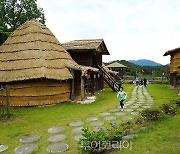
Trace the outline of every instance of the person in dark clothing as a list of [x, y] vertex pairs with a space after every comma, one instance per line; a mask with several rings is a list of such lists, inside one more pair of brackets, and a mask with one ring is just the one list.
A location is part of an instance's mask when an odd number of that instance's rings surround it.
[[144, 87], [148, 86], [147, 85], [147, 80], [148, 79], [144, 78]]
[[121, 77], [119, 80], [118, 86], [119, 86], [118, 90], [120, 91], [120, 86], [121, 88], [123, 83]]

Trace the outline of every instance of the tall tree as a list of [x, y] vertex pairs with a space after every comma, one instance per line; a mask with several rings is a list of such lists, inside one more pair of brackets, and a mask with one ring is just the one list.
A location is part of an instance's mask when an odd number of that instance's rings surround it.
[[[25, 22], [34, 18], [38, 20], [40, 22], [44, 24], [45, 22], [45, 17], [43, 9], [38, 7], [37, 4], [37, 0], [0, 0], [0, 25], [1, 29], [0, 34], [4, 36], [6, 36], [7, 32], [6, 34], [3, 34], [4, 32], [8, 31], [12, 32], [13, 31], [19, 26]], [[3, 30], [3, 33], [2, 32]]]

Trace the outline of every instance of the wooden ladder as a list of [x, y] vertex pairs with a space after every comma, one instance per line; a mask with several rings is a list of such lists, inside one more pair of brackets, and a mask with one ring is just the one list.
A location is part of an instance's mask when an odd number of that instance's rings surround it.
[[115, 79], [101, 66], [99, 64], [98, 66], [100, 73], [103, 77], [105, 81], [111, 88], [114, 92], [118, 92], [119, 86]]

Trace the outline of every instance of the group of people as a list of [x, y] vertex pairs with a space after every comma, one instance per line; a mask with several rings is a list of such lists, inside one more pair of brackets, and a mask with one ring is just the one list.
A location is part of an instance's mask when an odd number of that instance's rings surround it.
[[135, 86], [144, 85], [144, 87], [146, 87], [148, 82], [149, 81], [145, 78], [140, 80], [139, 79], [137, 76], [134, 81], [136, 84], [137, 85]]

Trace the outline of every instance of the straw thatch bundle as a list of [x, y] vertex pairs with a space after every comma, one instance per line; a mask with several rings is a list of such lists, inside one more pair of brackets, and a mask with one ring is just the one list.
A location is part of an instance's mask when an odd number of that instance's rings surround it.
[[84, 67], [79, 65], [73, 61], [70, 55], [62, 46], [56, 38], [49, 29], [42, 24], [33, 19], [33, 20], [27, 22], [22, 25], [13, 32], [6, 41], [0, 48], [0, 82], [7, 82], [24, 80], [31, 79], [45, 78], [47, 79], [64, 80], [71, 79], [73, 78], [68, 69], [71, 68], [83, 71], [85, 74], [88, 70], [97, 71], [93, 68], [88, 67]]
[[[96, 51], [101, 54], [104, 54], [109, 55], [109, 53], [103, 39], [90, 39], [88, 40], [76, 40], [68, 42], [62, 44], [67, 51], [73, 51], [71, 52], [78, 50], [79, 52], [83, 51], [82, 52], [87, 50], [90, 51], [90, 50], [92, 51]], [[101, 50], [98, 49], [102, 48], [101, 49]]]
[[125, 68], [126, 66], [117, 62], [115, 62], [106, 66], [109, 68]]

